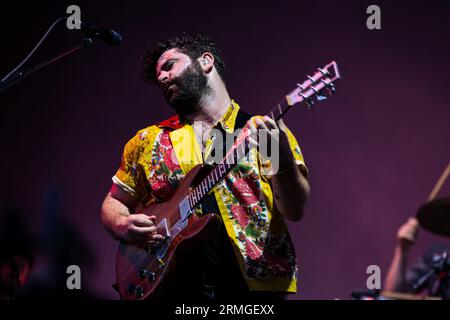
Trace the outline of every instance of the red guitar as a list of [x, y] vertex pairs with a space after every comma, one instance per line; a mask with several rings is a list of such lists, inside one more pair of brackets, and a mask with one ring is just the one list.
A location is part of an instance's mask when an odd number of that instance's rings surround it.
[[[158, 246], [148, 250], [121, 242], [118, 249], [116, 265], [117, 288], [121, 298], [129, 300], [146, 299], [163, 296], [171, 284], [176, 272], [177, 265], [189, 249], [206, 239], [215, 231], [221, 222], [220, 216], [213, 214], [199, 216], [195, 214], [193, 209], [199, 204], [202, 199], [234, 166], [245, 153], [245, 148], [241, 148], [243, 139], [240, 137], [221, 162], [208, 172], [205, 172], [205, 167], [198, 165], [187, 174], [171, 199], [166, 202], [153, 204], [137, 212], [156, 216], [157, 232], [166, 238]], [[297, 88], [284, 97], [280, 103], [268, 114], [274, 121], [282, 118], [291, 107], [298, 103], [305, 102], [309, 109], [314, 105], [314, 99], [319, 102], [326, 99], [324, 91], [334, 94], [335, 89], [334, 84], [340, 77], [336, 62], [332, 62], [321, 68], [301, 84], [297, 84]]]

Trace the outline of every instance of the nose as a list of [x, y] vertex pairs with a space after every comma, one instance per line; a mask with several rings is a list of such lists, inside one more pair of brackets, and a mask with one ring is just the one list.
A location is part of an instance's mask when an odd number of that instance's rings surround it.
[[158, 79], [158, 84], [159, 82], [160, 86], [162, 86], [169, 80], [168, 73], [163, 71], [159, 74]]

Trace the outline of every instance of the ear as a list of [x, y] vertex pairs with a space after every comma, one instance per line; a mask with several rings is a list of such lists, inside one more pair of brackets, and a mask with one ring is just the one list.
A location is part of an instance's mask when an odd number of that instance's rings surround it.
[[205, 52], [197, 59], [201, 67], [204, 71], [207, 75], [208, 74], [213, 70], [214, 64], [214, 56], [209, 52]]

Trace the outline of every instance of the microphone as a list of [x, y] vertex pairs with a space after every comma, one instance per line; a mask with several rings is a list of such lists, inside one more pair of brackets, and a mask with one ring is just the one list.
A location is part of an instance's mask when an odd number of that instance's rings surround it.
[[116, 47], [120, 45], [122, 41], [122, 36], [117, 32], [113, 30], [109, 29], [105, 29], [79, 21], [80, 23], [81, 29], [84, 34], [89, 37], [92, 37], [100, 39], [101, 41], [110, 46]]

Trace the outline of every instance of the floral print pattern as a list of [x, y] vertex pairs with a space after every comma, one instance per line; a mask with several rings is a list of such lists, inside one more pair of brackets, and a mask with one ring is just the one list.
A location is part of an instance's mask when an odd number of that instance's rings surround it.
[[262, 182], [258, 167], [253, 164], [258, 162], [251, 156], [249, 162], [238, 164], [225, 178], [220, 187], [227, 190], [220, 192], [222, 202], [226, 206], [229, 219], [234, 232], [237, 236], [235, 242], [243, 255], [245, 277], [263, 279], [280, 277], [295, 278], [297, 273], [297, 267], [294, 246], [283, 223], [274, 230], [271, 220], [271, 215], [276, 214], [270, 212], [260, 187]]
[[[283, 219], [278, 212], [274, 210], [273, 197], [268, 179], [262, 173], [258, 155], [256, 150], [252, 150], [247, 158], [230, 171], [226, 176], [213, 190], [230, 239], [235, 245], [235, 252], [245, 278], [251, 290], [261, 288], [260, 283], [265, 283], [261, 286], [266, 290], [286, 291], [295, 292], [298, 271], [294, 247]], [[112, 181], [121, 186], [146, 196], [151, 201], [166, 201], [171, 197], [179, 185], [185, 174], [180, 166], [179, 162], [187, 159], [177, 159], [170, 137], [170, 132], [189, 124], [181, 123], [176, 116], [156, 126], [151, 126], [138, 132], [134, 138], [129, 141], [125, 147], [120, 167]], [[234, 129], [234, 122], [239, 106], [233, 101], [235, 108], [226, 112], [227, 118], [220, 121], [226, 129]], [[293, 135], [289, 131], [288, 138], [293, 154], [298, 163], [304, 164], [300, 148]], [[264, 282], [268, 280], [274, 280], [271, 285]], [[234, 119], [232, 124], [227, 123], [227, 119]], [[276, 285], [277, 281], [283, 284]]]

